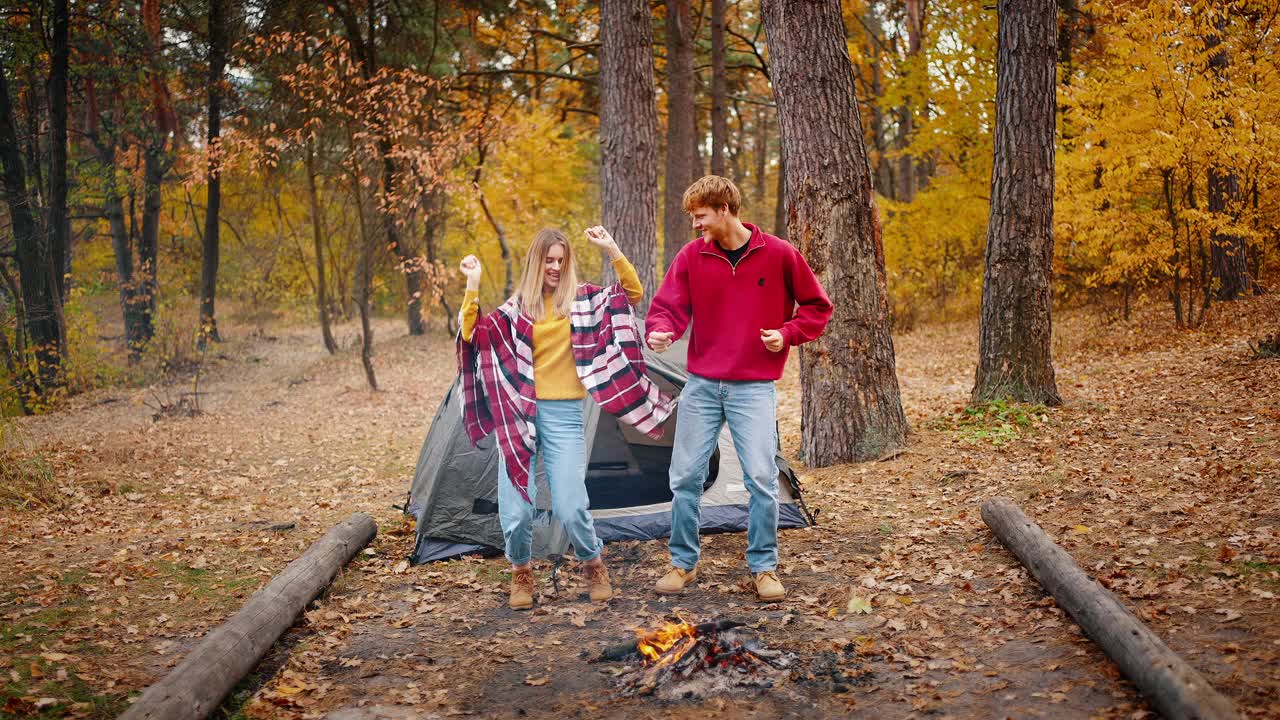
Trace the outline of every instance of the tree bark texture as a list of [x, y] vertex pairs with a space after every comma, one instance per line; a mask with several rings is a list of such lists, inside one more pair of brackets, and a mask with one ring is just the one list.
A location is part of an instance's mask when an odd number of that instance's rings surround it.
[[33, 351], [38, 367], [36, 377], [41, 393], [60, 384], [62, 376], [63, 335], [61, 331], [61, 310], [50, 249], [38, 226], [27, 186], [25, 167], [19, 147], [5, 69], [0, 62], [0, 162], [3, 166], [3, 183], [15, 245], [27, 346]]
[[120, 717], [129, 720], [189, 719], [208, 717], [244, 677], [248, 675], [281, 635], [289, 629], [306, 608], [333, 580], [345, 565], [376, 536], [376, 523], [367, 515], [356, 513], [332, 528], [249, 599], [241, 610], [206, 636], [173, 671], [147, 689]]
[[[68, 195], [67, 144], [69, 40], [69, 15], [68, 0], [56, 0], [53, 9], [53, 30], [51, 46], [51, 67], [48, 86], [50, 139], [49, 148], [49, 245], [59, 306], [66, 301], [70, 268], [70, 216], [67, 203]], [[61, 327], [63, 341], [65, 345], [65, 327]]]
[[158, 240], [162, 206], [161, 185], [165, 171], [163, 140], [157, 140], [144, 151], [143, 211], [141, 233], [137, 248], [137, 265], [135, 269], [136, 288], [135, 309], [139, 319], [140, 344], [146, 344], [154, 335], [154, 327], [158, 296]]
[[1163, 717], [1173, 720], [1225, 720], [1239, 717], [1229, 701], [1213, 689], [1204, 678], [1177, 655], [1107, 590], [1087, 575], [1064, 550], [1007, 498], [995, 497], [983, 503], [980, 515], [996, 536], [1025, 566], [1056, 602], [1115, 663]]
[[779, 156], [778, 175], [776, 179], [776, 199], [774, 211], [774, 234], [779, 237], [788, 237], [787, 225], [786, 178], [786, 163], [781, 142], [779, 148]]
[[982, 301], [979, 356], [972, 402], [1006, 399], [1049, 405], [1060, 405], [1051, 356], [1051, 285], [1053, 246], [1053, 213], [1056, 86], [1056, 0], [1000, 0], [998, 8], [998, 42], [996, 116], [990, 207]]
[[711, 175], [726, 176], [725, 152], [727, 141], [727, 86], [725, 52], [725, 29], [727, 0], [711, 0], [711, 60], [712, 68], [711, 91], [711, 125], [712, 141], [710, 165]]
[[836, 309], [824, 336], [801, 348], [802, 442], [805, 462], [815, 466], [876, 458], [904, 444], [907, 426], [901, 404], [889, 318], [881, 231], [854, 89], [839, 0], [765, 0], [762, 11], [772, 62], [771, 73], [784, 146], [789, 239], [802, 251], [827, 290]]
[[209, 45], [208, 52], [209, 72], [207, 92], [208, 96], [208, 147], [210, 154], [208, 169], [208, 187], [203, 239], [202, 257], [199, 343], [202, 348], [209, 341], [220, 341], [216, 321], [215, 308], [219, 252], [220, 175], [221, 171], [220, 134], [222, 94], [222, 78], [226, 61], [228, 38], [227, 0], [211, 0], [209, 11]]
[[[600, 115], [602, 206], [603, 225], [614, 235], [620, 248], [635, 267], [645, 289], [655, 288], [656, 262], [657, 128], [652, 59], [652, 31], [648, 3], [643, 0], [601, 0], [601, 36]], [[650, 292], [638, 312], [647, 311]]]
[[693, 238], [691, 223], [683, 207], [683, 192], [698, 178], [701, 169], [697, 144], [694, 59], [690, 0], [666, 0], [667, 106], [668, 119], [666, 145], [663, 245], [664, 251], [663, 269], [668, 268], [684, 245]]
[[[1256, 287], [1248, 266], [1248, 247], [1246, 239], [1240, 234], [1219, 229], [1214, 232], [1210, 248], [1210, 263], [1216, 288], [1214, 298], [1221, 301], [1229, 301], [1255, 291]], [[1219, 218], [1233, 221], [1237, 218], [1241, 201], [1241, 191], [1239, 179], [1234, 169], [1215, 164], [1209, 168], [1207, 182], [1208, 210]], [[1229, 20], [1225, 15], [1218, 20], [1218, 32], [1205, 38], [1206, 49], [1214, 49], [1207, 64], [1220, 87], [1225, 86], [1230, 60], [1228, 49], [1222, 46], [1221, 33], [1225, 31]], [[1221, 120], [1222, 127], [1234, 126], [1234, 118], [1228, 113]]]

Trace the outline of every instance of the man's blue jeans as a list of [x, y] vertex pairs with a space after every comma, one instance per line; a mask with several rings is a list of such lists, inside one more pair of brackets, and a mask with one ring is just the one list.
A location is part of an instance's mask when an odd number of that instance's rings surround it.
[[775, 383], [767, 381], [726, 381], [712, 380], [691, 374], [679, 397], [679, 412], [670, 471], [670, 487], [673, 493], [671, 534], [669, 544], [672, 564], [686, 570], [692, 569], [700, 556], [700, 503], [709, 463], [723, 425], [727, 421], [744, 475], [744, 484], [750, 495], [749, 506], [747, 564], [752, 573], [775, 570], [777, 563], [778, 489], [776, 410]]
[[[552, 497], [552, 513], [565, 529], [579, 561], [588, 561], [600, 555], [602, 545], [595, 532], [585, 487], [586, 457], [582, 400], [539, 400], [537, 404], [535, 424], [538, 448], [530, 466], [535, 467], [537, 458], [541, 455]], [[514, 565], [524, 565], [530, 561], [532, 550], [532, 524], [535, 513], [534, 505], [524, 500], [512, 484], [500, 455], [498, 486], [499, 517], [505, 540], [505, 556]], [[531, 500], [536, 502], [536, 484], [531, 476], [527, 491]]]

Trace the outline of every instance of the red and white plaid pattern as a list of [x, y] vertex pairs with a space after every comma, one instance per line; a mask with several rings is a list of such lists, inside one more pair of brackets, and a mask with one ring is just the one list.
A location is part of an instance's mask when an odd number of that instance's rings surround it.
[[[473, 445], [495, 431], [511, 481], [526, 501], [536, 443], [536, 394], [533, 371], [532, 322], [521, 310], [515, 297], [476, 322], [470, 343], [458, 337], [458, 359], [462, 383], [464, 427]], [[663, 436], [662, 426], [675, 406], [646, 375], [639, 325], [620, 283], [606, 288], [584, 283], [580, 285], [570, 311], [572, 348], [577, 374], [591, 397], [605, 410], [654, 439]]]

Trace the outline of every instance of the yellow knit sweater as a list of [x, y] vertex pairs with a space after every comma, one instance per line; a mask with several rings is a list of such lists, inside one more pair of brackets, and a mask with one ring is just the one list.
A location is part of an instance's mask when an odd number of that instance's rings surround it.
[[[541, 400], [580, 399], [586, 397], [586, 390], [577, 375], [571, 344], [570, 320], [551, 311], [543, 321], [533, 324], [534, 374], [536, 397]], [[613, 267], [632, 305], [643, 299], [643, 288], [635, 268], [626, 258], [613, 260]], [[468, 289], [463, 299], [462, 314], [462, 338], [470, 342], [479, 313], [478, 292]]]

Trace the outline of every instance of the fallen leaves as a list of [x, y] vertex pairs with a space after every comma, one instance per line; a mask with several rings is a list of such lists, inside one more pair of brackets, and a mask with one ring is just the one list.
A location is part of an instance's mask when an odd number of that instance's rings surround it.
[[873, 612], [873, 608], [871, 603], [868, 599], [855, 595], [851, 596], [847, 604], [846, 612], [850, 614], [869, 614]]

